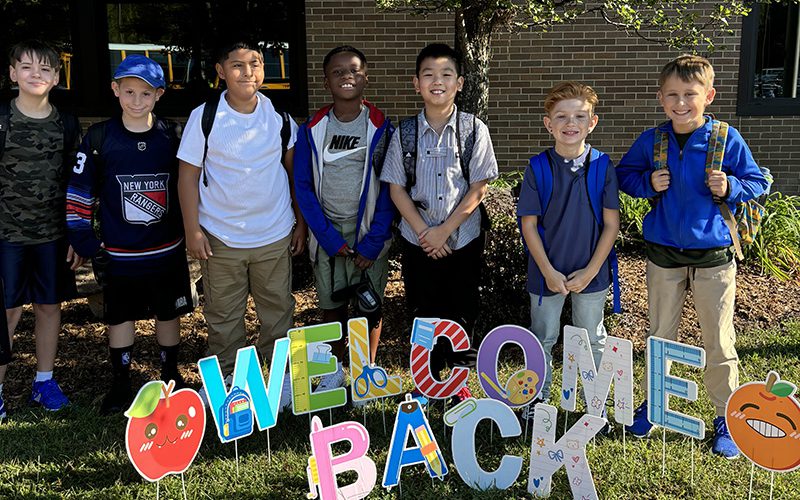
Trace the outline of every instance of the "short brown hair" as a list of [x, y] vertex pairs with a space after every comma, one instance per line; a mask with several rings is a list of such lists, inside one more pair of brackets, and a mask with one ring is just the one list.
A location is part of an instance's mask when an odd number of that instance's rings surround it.
[[38, 59], [38, 62], [44, 62], [56, 71], [60, 71], [61, 63], [59, 53], [48, 43], [37, 40], [27, 40], [18, 43], [11, 47], [8, 54], [9, 64], [13, 67], [17, 62], [21, 62], [21, 58], [26, 54], [30, 55], [32, 59]]
[[556, 85], [549, 90], [544, 103], [544, 111], [549, 115], [554, 106], [561, 101], [569, 99], [581, 99], [590, 104], [592, 114], [594, 114], [595, 109], [599, 102], [599, 98], [593, 88], [588, 85], [573, 81], [565, 81]]
[[676, 75], [683, 81], [689, 83], [696, 80], [707, 88], [711, 88], [714, 82], [715, 74], [713, 67], [706, 57], [688, 54], [684, 54], [674, 59], [665, 65], [660, 72], [658, 84], [660, 89], [671, 75]]

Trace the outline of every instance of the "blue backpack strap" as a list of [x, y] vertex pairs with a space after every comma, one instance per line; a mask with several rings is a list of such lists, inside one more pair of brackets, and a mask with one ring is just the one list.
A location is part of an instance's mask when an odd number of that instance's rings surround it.
[[[551, 198], [553, 185], [553, 177], [548, 153], [546, 151], [530, 158], [529, 164], [536, 186], [542, 212], [537, 227], [538, 232], [544, 246], [545, 241], [543, 228], [541, 224], [541, 218], [544, 214]], [[542, 274], [540, 285], [540, 291], [538, 305], [542, 305], [543, 295], [546, 285], [543, 275]], [[530, 253], [523, 235], [522, 242], [526, 255]], [[521, 217], [517, 217], [517, 221], [520, 233], [522, 236]]]
[[[601, 229], [603, 228], [603, 198], [605, 186], [605, 181], [609, 164], [609, 156], [596, 149], [592, 148], [590, 153], [589, 166], [586, 173], [587, 187], [588, 194], [593, 213]], [[614, 248], [612, 247], [608, 257], [612, 275], [613, 307], [613, 313], [621, 313], [621, 295], [618, 276], [618, 259]]]

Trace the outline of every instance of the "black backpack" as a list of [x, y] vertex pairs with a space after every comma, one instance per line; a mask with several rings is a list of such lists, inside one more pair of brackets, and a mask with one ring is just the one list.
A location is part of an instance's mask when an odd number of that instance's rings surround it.
[[[215, 94], [207, 100], [204, 107], [201, 122], [201, 127], [204, 137], [204, 149], [202, 162], [201, 166], [203, 170], [202, 175], [203, 185], [208, 188], [208, 182], [205, 170], [205, 165], [208, 149], [208, 139], [214, 124], [216, 114], [218, 107], [220, 96]], [[281, 112], [282, 121], [281, 132], [281, 142], [282, 146], [281, 159], [282, 163], [288, 148], [288, 143], [291, 136], [291, 127], [290, 123], [291, 117], [287, 112]]]
[[[410, 194], [412, 188], [416, 183], [416, 169], [418, 154], [417, 148], [418, 128], [418, 115], [402, 119], [398, 128], [403, 158], [403, 163], [406, 176], [406, 191]], [[470, 162], [473, 154], [476, 135], [476, 119], [475, 115], [457, 110], [456, 125], [456, 133], [458, 137], [459, 158], [462, 174], [468, 185], [470, 184]], [[485, 232], [490, 229], [491, 223], [485, 206], [482, 201], [478, 207], [481, 215], [481, 230]]]
[[[63, 137], [64, 145], [62, 153], [63, 158], [62, 163], [65, 169], [71, 167], [74, 161], [74, 152], [71, 146], [76, 144], [80, 137], [80, 125], [78, 120], [74, 115], [58, 110], [58, 120], [63, 129]], [[10, 104], [8, 101], [0, 102], [0, 161], [5, 151], [6, 138], [10, 128]]]

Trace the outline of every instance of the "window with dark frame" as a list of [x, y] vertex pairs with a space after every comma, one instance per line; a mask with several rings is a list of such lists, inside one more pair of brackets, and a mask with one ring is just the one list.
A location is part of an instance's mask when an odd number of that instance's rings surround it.
[[776, 4], [754, 4], [752, 13], [743, 20], [741, 48], [737, 114], [747, 116], [790, 115], [800, 115], [800, 21], [798, 4]]
[[[119, 2], [104, 0], [54, 0], [30, 5], [26, 2], [11, 2], [0, 6], [0, 15], [6, 19], [22, 19], [0, 35], [0, 48], [6, 54], [11, 44], [23, 38], [40, 38], [53, 44], [61, 51], [63, 64], [60, 87], [70, 91], [53, 93], [54, 101], [85, 116], [108, 116], [119, 111], [110, 89], [110, 82], [116, 66], [128, 54], [145, 54], [163, 67], [167, 82], [167, 91], [156, 108], [159, 114], [167, 116], [188, 116], [190, 111], [225, 86], [217, 77], [214, 66], [219, 45], [242, 39], [259, 44], [265, 59], [265, 80], [260, 91], [270, 97], [277, 109], [287, 111], [296, 116], [305, 116], [308, 111], [306, 75], [304, 2], [297, 0], [250, 1], [246, 0], [220, 0], [204, 2], [185, 0], [150, 1], [126, 0]], [[15, 93], [5, 70], [0, 80], [0, 99], [12, 98]]]

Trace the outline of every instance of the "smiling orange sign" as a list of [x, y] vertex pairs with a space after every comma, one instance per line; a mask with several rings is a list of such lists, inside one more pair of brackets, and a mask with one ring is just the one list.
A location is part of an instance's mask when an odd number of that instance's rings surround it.
[[726, 422], [732, 438], [742, 453], [758, 466], [771, 471], [788, 472], [797, 469], [800, 464], [800, 404], [794, 394], [797, 388], [794, 384], [781, 380], [776, 372], [770, 371], [765, 382], [750, 382], [739, 387], [731, 394], [726, 407]]

